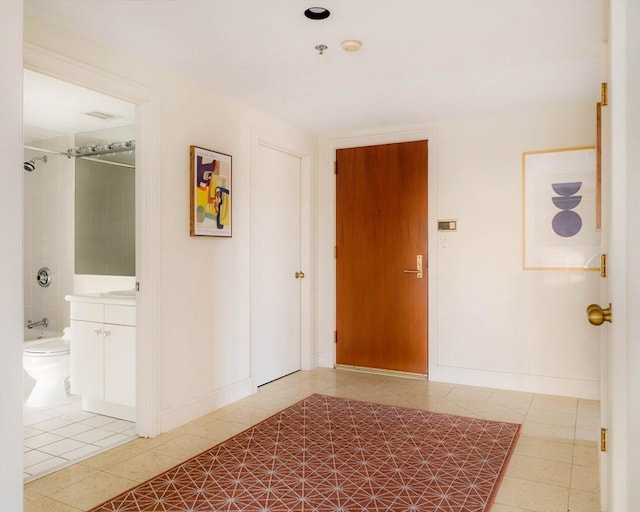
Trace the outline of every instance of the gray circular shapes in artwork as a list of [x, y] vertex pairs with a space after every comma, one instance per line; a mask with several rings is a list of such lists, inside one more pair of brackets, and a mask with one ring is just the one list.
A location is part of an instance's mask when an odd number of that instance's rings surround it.
[[562, 237], [571, 237], [577, 234], [580, 230], [582, 226], [582, 219], [576, 212], [569, 210], [564, 210], [554, 215], [552, 222], [552, 230], [558, 235]]

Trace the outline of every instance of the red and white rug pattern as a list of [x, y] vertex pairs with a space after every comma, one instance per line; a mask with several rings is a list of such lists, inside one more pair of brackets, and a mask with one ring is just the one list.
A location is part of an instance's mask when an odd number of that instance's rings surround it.
[[411, 511], [448, 512], [481, 512], [489, 509], [520, 431], [520, 425], [448, 415], [350, 400], [316, 394], [284, 410], [228, 440], [95, 508], [93, 512], [120, 511], [230, 511], [273, 512], [296, 511], [336, 512]]

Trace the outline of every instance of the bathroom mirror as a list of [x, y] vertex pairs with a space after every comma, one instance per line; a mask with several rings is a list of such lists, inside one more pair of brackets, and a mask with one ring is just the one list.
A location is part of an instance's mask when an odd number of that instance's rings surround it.
[[[131, 276], [135, 276], [135, 150], [109, 154], [75, 158], [75, 274]], [[85, 147], [91, 145], [134, 140], [135, 131], [133, 125], [104, 133], [94, 132], [76, 135], [76, 147]]]

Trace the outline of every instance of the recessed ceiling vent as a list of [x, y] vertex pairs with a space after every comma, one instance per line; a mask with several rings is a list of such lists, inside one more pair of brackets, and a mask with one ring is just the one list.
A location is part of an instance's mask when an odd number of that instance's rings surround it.
[[87, 112], [86, 115], [104, 120], [108, 120], [115, 119], [121, 117], [121, 116], [111, 114], [106, 112], [99, 111], [95, 111]]

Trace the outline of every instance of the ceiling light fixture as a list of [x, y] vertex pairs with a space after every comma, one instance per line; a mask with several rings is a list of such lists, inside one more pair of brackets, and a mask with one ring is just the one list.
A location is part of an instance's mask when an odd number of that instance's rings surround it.
[[314, 20], [323, 20], [329, 17], [331, 13], [329, 10], [323, 7], [310, 7], [304, 11], [304, 15], [309, 19]]
[[359, 51], [362, 45], [362, 42], [358, 40], [354, 39], [348, 39], [343, 41], [342, 41], [341, 45], [344, 51], [349, 52], [354, 52]]

